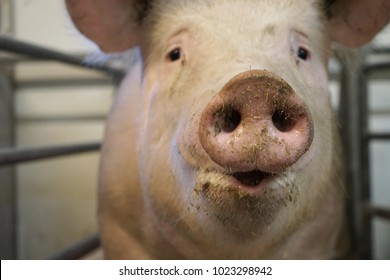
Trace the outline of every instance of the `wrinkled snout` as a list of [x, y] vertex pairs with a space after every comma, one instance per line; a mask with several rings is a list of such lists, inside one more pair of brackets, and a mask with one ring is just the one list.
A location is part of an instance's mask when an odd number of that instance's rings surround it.
[[202, 114], [199, 129], [199, 135], [201, 144], [210, 157], [214, 162], [232, 172], [244, 172], [256, 170], [269, 173], [281, 172], [298, 161], [311, 145], [313, 137], [313, 122], [309, 111], [305, 104], [295, 93], [288, 83], [273, 73], [264, 70], [252, 70], [239, 74], [232, 78], [208, 104]]

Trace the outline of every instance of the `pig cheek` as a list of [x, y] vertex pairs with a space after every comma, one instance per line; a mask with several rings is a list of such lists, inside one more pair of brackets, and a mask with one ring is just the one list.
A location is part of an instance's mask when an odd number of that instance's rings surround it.
[[143, 97], [142, 110], [138, 124], [139, 134], [137, 146], [137, 155], [140, 175], [140, 179], [144, 195], [144, 198], [149, 210], [156, 219], [160, 221], [177, 218], [180, 214], [182, 206], [181, 199], [181, 192], [175, 180], [172, 172], [173, 168], [170, 153], [170, 142], [174, 134], [172, 131], [175, 124], [175, 118], [169, 112], [166, 107], [160, 104], [168, 104], [160, 97], [164, 96], [159, 82], [153, 79], [151, 75], [146, 74], [145, 79]]
[[[173, 171], [177, 182], [180, 187], [183, 197], [187, 206], [193, 206], [193, 196], [198, 176], [201, 171], [209, 168], [210, 160], [200, 144], [198, 137], [198, 128], [200, 120], [199, 114], [195, 114], [187, 120], [183, 119], [179, 125], [174, 136], [173, 137], [171, 143], [171, 161]], [[191, 212], [193, 208], [187, 207]]]
[[[146, 198], [149, 204], [149, 209], [153, 212], [153, 216], [155, 217], [159, 224], [164, 223], [170, 224], [173, 220], [176, 220], [183, 215], [183, 197], [182, 192], [178, 185], [171, 166], [171, 162], [168, 161], [169, 155], [165, 153], [162, 153], [160, 149], [156, 149], [152, 156], [154, 163], [150, 162], [150, 178], [148, 184], [143, 186], [147, 188], [145, 191]], [[160, 146], [164, 150], [168, 151], [170, 149]]]
[[[167, 71], [160, 71], [165, 67], [155, 67], [149, 66], [149, 72], [145, 74], [143, 100], [143, 111], [139, 123], [140, 134], [138, 148], [139, 153], [138, 157], [141, 173], [141, 180], [146, 202], [158, 222], [169, 224], [174, 220], [177, 227], [181, 223], [186, 223], [191, 217], [189, 210], [190, 200], [195, 184], [197, 173], [197, 169], [192, 166], [190, 161], [204, 167], [205, 155], [197, 138], [198, 115], [196, 111], [203, 106], [188, 97], [193, 93], [190, 88], [182, 87], [180, 80], [174, 73]], [[180, 151], [185, 150], [187, 157]], [[178, 149], [181, 144], [185, 149]], [[192, 106], [194, 102], [198, 106]]]
[[[323, 193], [331, 177], [332, 156], [334, 148], [333, 145], [333, 137], [334, 137], [332, 128], [333, 120], [331, 114], [331, 108], [329, 103], [326, 99], [314, 98], [317, 96], [324, 95], [324, 92], [315, 92], [314, 96], [307, 99], [307, 104], [311, 111], [314, 124], [314, 136], [313, 141], [309, 149], [306, 153], [296, 165], [297, 171], [297, 175], [299, 178], [301, 190], [301, 196], [300, 200], [306, 204], [305, 208], [310, 209], [311, 205], [316, 202]], [[318, 91], [322, 89], [317, 89]]]
[[145, 144], [147, 151], [141, 155], [147, 158], [142, 167], [143, 171], [143, 175], [141, 177], [144, 198], [149, 210], [157, 225], [162, 229], [164, 224], [170, 224], [184, 215], [186, 206], [185, 205], [183, 191], [178, 183], [177, 178], [174, 172], [176, 162], [169, 153], [170, 151], [168, 141], [163, 140], [158, 143], [150, 143], [146, 142]]
[[325, 66], [328, 62], [317, 55], [313, 55], [313, 60], [309, 63], [302, 62], [301, 66], [301, 70], [303, 82], [301, 87], [296, 92], [300, 92], [302, 97], [309, 109], [313, 118], [314, 126], [314, 135], [313, 142], [310, 148], [306, 153], [306, 154], [298, 164], [298, 168], [300, 164], [308, 167], [309, 163], [313, 161], [324, 159], [324, 151], [331, 151], [332, 136], [331, 128], [331, 124], [333, 120], [331, 116], [330, 94], [329, 91], [328, 78]]

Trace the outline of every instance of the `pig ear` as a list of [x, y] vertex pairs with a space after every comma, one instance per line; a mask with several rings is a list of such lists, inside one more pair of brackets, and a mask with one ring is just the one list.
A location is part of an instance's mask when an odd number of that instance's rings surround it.
[[65, 0], [68, 12], [79, 31], [92, 40], [99, 46], [102, 51], [109, 52], [118, 52], [126, 50], [135, 46], [139, 43], [141, 31], [141, 18], [145, 12], [148, 6], [150, 1], [142, 0]]
[[385, 25], [389, 23], [390, 17], [390, 0], [333, 0], [334, 4], [330, 8], [329, 14], [330, 16], [329, 26], [331, 39], [348, 47], [357, 47], [369, 42]]

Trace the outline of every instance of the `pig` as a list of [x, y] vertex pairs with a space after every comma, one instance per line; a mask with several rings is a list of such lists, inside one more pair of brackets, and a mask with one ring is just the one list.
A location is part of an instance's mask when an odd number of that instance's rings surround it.
[[337, 242], [343, 224], [345, 187], [343, 177], [343, 163], [336, 121], [329, 102], [327, 67], [333, 43], [355, 48], [369, 42], [390, 20], [390, 0], [226, 0], [222, 1], [190, 0], [67, 0], [66, 4], [71, 18], [81, 33], [95, 42], [103, 52], [116, 53], [135, 48], [136, 61], [123, 81], [108, 118], [101, 158], [98, 203], [98, 216], [101, 239], [105, 257], [109, 259], [322, 259], [337, 258]]

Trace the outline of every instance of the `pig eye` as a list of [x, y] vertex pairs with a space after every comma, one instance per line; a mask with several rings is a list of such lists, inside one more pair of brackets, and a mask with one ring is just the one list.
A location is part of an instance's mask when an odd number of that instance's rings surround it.
[[310, 58], [310, 54], [308, 50], [302, 47], [299, 47], [297, 51], [297, 54], [298, 58], [305, 61], [309, 59]]
[[172, 62], [175, 61], [179, 60], [181, 57], [181, 50], [180, 48], [176, 48], [172, 50], [168, 53], [167, 58], [168, 60]]

